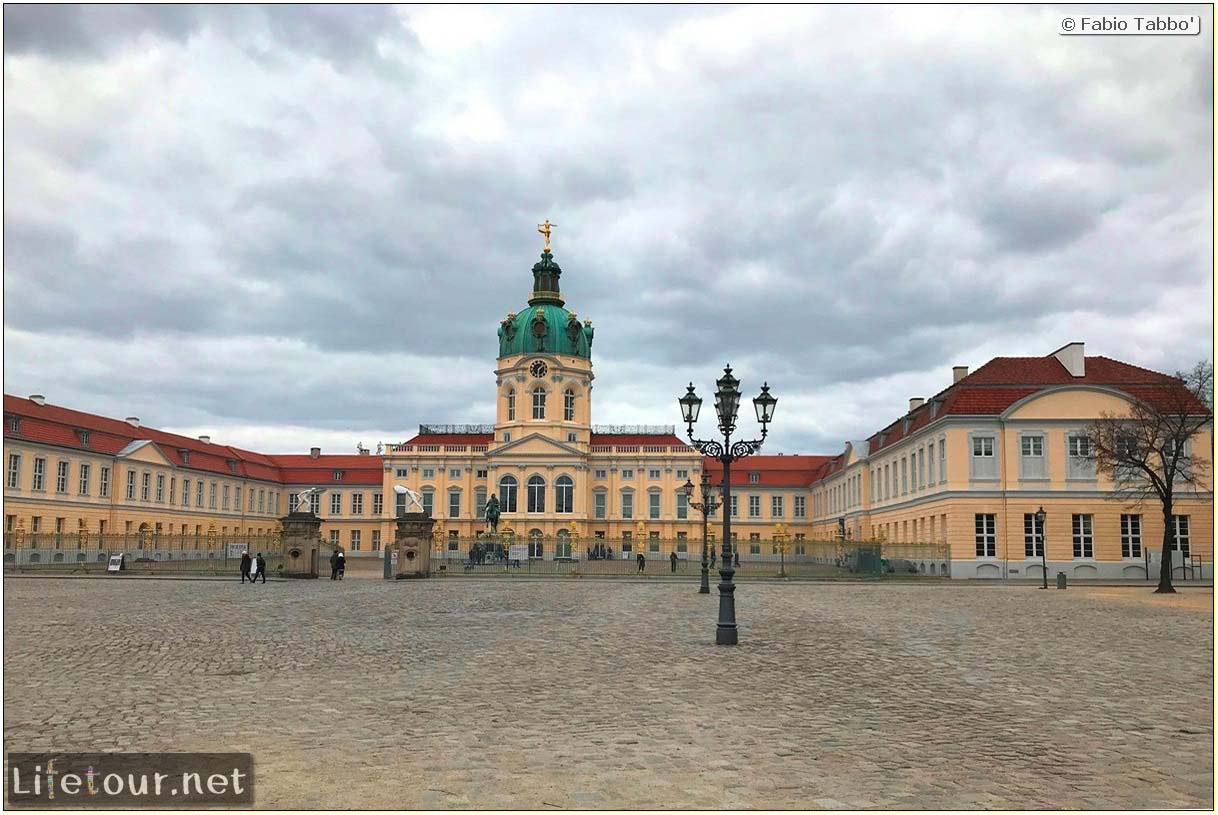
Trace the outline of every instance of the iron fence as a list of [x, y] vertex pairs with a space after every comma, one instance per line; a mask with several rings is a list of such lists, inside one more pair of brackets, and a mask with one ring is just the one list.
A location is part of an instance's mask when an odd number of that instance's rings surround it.
[[[651, 539], [596, 539], [590, 540], [563, 537], [483, 539], [447, 538], [432, 543], [432, 573], [442, 576], [489, 574], [594, 576], [635, 574], [698, 577], [701, 571], [702, 541]], [[921, 578], [950, 576], [950, 548], [944, 543], [901, 543], [859, 540], [778, 541], [768, 540], [736, 541], [739, 548], [737, 574], [741, 577], [900, 577]], [[711, 540], [708, 555], [716, 570], [721, 556], [721, 543]], [[645, 557], [641, 569], [637, 558], [640, 553]]]
[[105, 571], [112, 555], [123, 555], [125, 570], [152, 572], [237, 572], [241, 551], [248, 550], [251, 555], [263, 554], [268, 574], [278, 572], [281, 563], [280, 542], [276, 535], [181, 535], [137, 533], [110, 535], [84, 532], [68, 533], [10, 534], [5, 535], [3, 562], [6, 568], [28, 569]]

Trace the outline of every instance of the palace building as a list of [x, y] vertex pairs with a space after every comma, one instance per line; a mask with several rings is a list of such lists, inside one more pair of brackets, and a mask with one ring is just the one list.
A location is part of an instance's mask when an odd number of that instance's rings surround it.
[[[384, 453], [269, 455], [147, 428], [137, 418], [112, 419], [53, 405], [40, 396], [5, 396], [5, 556], [23, 541], [70, 552], [84, 535], [129, 535], [151, 540], [233, 538], [270, 534], [303, 489], [316, 486], [326, 490], [312, 499], [324, 540], [354, 556], [379, 556], [394, 534], [394, 516], [406, 506], [395, 485], [418, 491], [435, 521], [436, 549], [458, 559], [485, 529], [484, 510], [489, 494], [500, 501], [500, 532], [525, 545], [529, 558], [577, 560], [595, 551], [699, 557], [703, 521], [679, 488], [688, 480], [697, 485], [705, 468], [718, 484], [722, 465], [699, 454], [669, 427], [605, 426], [593, 424], [593, 325], [565, 307], [548, 232], [526, 307], [510, 313], [498, 324], [494, 423], [482, 425], [423, 425], [411, 440], [381, 445]], [[1172, 377], [1099, 356], [1085, 356], [1083, 343], [1072, 343], [1044, 357], [993, 359], [972, 373], [958, 366], [941, 392], [914, 400], [895, 421], [833, 455], [769, 454], [745, 458], [732, 468], [733, 533], [742, 561], [776, 559], [780, 552], [798, 559], [815, 541], [880, 539], [890, 545], [937, 544], [928, 571], [955, 577], [1040, 577], [1042, 532], [1049, 569], [1078, 577], [1142, 577], [1155, 570], [1164, 523], [1157, 505], [1126, 506], [1113, 498], [1112, 484], [1093, 470], [1081, 432], [1090, 420], [1180, 386]], [[1213, 485], [1180, 497], [1171, 523], [1181, 562], [1201, 560], [1210, 577], [1213, 547]], [[1193, 457], [1211, 460], [1213, 425], [1191, 443]], [[1043, 531], [1034, 516], [1042, 506], [1047, 516]], [[708, 535], [715, 536], [721, 515], [715, 514]]]

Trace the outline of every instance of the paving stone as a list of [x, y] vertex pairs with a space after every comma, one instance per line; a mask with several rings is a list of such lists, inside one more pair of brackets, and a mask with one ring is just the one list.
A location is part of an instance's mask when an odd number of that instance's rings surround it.
[[684, 584], [568, 581], [316, 581], [247, 587], [213, 581], [11, 580], [5, 582], [5, 741], [7, 750], [248, 750], [255, 755], [258, 807], [461, 808], [1080, 808], [1213, 807], [1213, 611], [1119, 601], [1081, 591], [1039, 593], [1032, 587], [742, 583], [737, 593], [741, 645], [733, 649], [713, 646], [717, 595], [701, 596]]

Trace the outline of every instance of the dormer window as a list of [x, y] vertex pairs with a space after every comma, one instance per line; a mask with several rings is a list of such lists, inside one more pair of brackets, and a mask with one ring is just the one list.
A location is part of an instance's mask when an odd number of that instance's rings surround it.
[[7, 423], [9, 432], [14, 433], [20, 433], [20, 417], [13, 415], [7, 417]]
[[85, 447], [89, 446], [90, 438], [90, 432], [82, 429], [77, 429], [76, 432], [80, 445]]
[[231, 459], [227, 459], [227, 464], [230, 472], [237, 473], [237, 462]]
[[183, 449], [179, 449], [179, 453], [183, 464], [189, 464], [190, 458], [190, 451]]
[[758, 484], [760, 481], [760, 472], [749, 472], [749, 484]]
[[341, 481], [343, 477], [343, 470], [334, 470], [332, 474], [334, 481]]

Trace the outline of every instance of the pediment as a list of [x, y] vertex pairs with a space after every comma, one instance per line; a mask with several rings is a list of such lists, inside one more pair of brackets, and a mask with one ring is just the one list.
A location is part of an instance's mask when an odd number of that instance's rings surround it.
[[584, 453], [575, 447], [565, 444], [540, 433], [534, 433], [499, 447], [488, 453], [488, 458], [496, 458], [503, 455], [524, 456], [552, 456], [558, 453], [582, 457]]
[[116, 458], [153, 464], [166, 465], [172, 465], [171, 461], [165, 456], [156, 443], [150, 440], [134, 440], [116, 454]]

